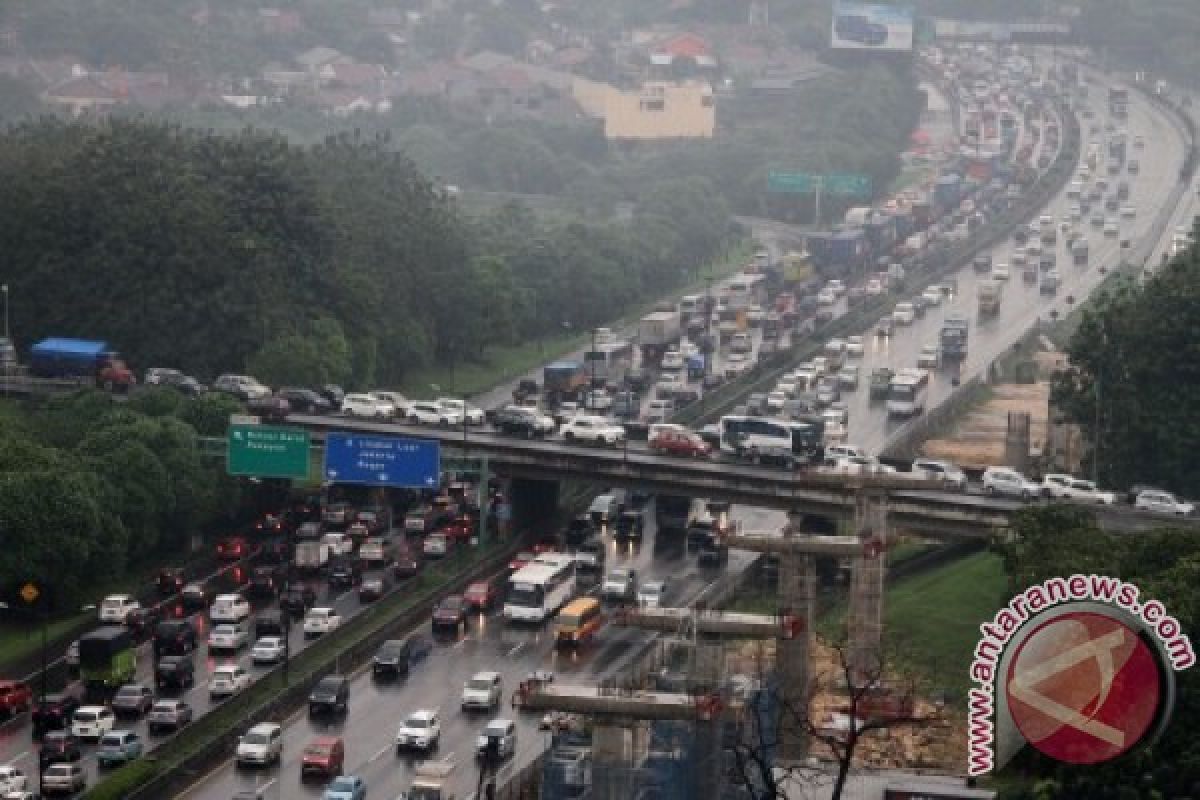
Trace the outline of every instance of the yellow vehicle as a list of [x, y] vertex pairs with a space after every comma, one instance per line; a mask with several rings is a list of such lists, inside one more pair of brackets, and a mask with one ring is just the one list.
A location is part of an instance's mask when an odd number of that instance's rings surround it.
[[590, 639], [597, 631], [603, 623], [603, 616], [601, 604], [596, 598], [584, 597], [573, 601], [560, 611], [555, 620], [555, 636], [556, 644], [562, 646], [577, 646]]

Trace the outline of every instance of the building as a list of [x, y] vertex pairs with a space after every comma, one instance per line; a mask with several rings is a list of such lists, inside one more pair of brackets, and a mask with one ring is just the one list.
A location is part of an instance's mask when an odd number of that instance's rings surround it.
[[46, 103], [64, 108], [75, 116], [87, 113], [101, 113], [123, 101], [116, 92], [92, 75], [83, 75], [68, 79], [48, 89], [43, 93], [42, 98]]
[[615, 140], [666, 140], [688, 138], [713, 138], [716, 121], [713, 88], [705, 82], [690, 82], [679, 84], [664, 82], [647, 82], [637, 91], [623, 91], [611, 86], [577, 78], [572, 88], [576, 100], [586, 113], [603, 119], [606, 139]]

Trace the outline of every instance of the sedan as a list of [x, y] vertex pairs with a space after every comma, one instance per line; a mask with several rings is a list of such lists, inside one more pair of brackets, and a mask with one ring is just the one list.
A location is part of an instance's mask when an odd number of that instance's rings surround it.
[[467, 625], [468, 605], [462, 595], [451, 595], [444, 598], [435, 606], [432, 616], [431, 625], [434, 630], [447, 630], [456, 631], [465, 630]]
[[361, 777], [350, 775], [335, 777], [325, 790], [321, 800], [366, 800], [366, 783]]
[[252, 650], [251, 656], [253, 664], [274, 664], [279, 662], [285, 657], [286, 645], [283, 637], [273, 636], [259, 638]]
[[662, 603], [666, 588], [667, 581], [663, 580], [647, 582], [641, 585], [637, 594], [637, 601], [639, 606], [646, 608], [658, 608]]
[[865, 348], [863, 336], [853, 335], [846, 338], [846, 352], [849, 357], [863, 357]]
[[238, 665], [223, 665], [218, 667], [213, 671], [209, 684], [209, 695], [214, 698], [230, 696], [249, 687], [251, 680], [249, 673], [242, 667]]
[[1148, 489], [1139, 493], [1135, 501], [1135, 508], [1146, 511], [1184, 516], [1193, 514], [1195, 510], [1195, 504], [1181, 500], [1169, 492], [1158, 490]]
[[396, 746], [398, 751], [410, 748], [427, 751], [436, 747], [440, 737], [440, 724], [438, 712], [430, 710], [419, 710], [409, 715], [401, 724], [396, 735]]
[[1116, 493], [1100, 491], [1093, 482], [1076, 478], [1067, 474], [1051, 473], [1045, 475], [1043, 479], [1043, 495], [1048, 498], [1071, 499], [1110, 505], [1116, 503]]
[[210, 650], [218, 651], [227, 650], [238, 650], [246, 645], [249, 640], [249, 632], [244, 624], [222, 624], [214, 627], [208, 638], [208, 646]]

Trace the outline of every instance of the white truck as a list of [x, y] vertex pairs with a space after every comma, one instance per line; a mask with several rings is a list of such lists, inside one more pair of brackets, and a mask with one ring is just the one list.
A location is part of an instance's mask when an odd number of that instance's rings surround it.
[[677, 311], [656, 311], [646, 315], [640, 320], [638, 330], [638, 343], [645, 361], [656, 364], [660, 361], [668, 346], [679, 341], [681, 330], [681, 314]]
[[298, 571], [315, 572], [325, 567], [329, 561], [330, 553], [329, 545], [322, 541], [302, 541], [295, 543], [294, 564]]
[[993, 279], [987, 279], [979, 282], [977, 291], [978, 293], [978, 306], [980, 314], [994, 314], [999, 310], [1001, 293], [1001, 284], [997, 281]]

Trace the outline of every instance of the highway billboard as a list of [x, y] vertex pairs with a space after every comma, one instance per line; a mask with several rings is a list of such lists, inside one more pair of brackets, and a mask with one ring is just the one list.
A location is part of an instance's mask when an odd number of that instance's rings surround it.
[[904, 6], [891, 6], [840, 1], [834, 4], [831, 37], [831, 48], [836, 49], [847, 49], [893, 51], [900, 52], [913, 50], [914, 9]]

